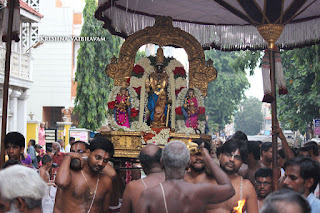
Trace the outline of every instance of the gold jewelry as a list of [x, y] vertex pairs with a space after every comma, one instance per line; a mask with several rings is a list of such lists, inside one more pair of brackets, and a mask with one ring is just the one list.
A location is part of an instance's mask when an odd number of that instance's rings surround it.
[[95, 191], [92, 191], [88, 182], [85, 176], [84, 175], [83, 171], [81, 170], [82, 175], [84, 178], [90, 190], [90, 194], [93, 195], [91, 194], [96, 194], [98, 182], [99, 182], [99, 175], [98, 173], [97, 181], [95, 189]]

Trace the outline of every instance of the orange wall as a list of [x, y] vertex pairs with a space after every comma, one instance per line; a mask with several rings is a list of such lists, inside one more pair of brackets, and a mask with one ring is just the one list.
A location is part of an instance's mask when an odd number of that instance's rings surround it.
[[81, 24], [82, 22], [82, 14], [80, 13], [74, 13], [73, 18], [73, 24]]
[[76, 97], [77, 91], [77, 82], [72, 81], [71, 90], [71, 97]]
[[[78, 25], [82, 23], [82, 13], [74, 13], [73, 16], [73, 23], [74, 25]], [[76, 82], [72, 80], [71, 81], [71, 99], [76, 97], [77, 89], [77, 82]], [[74, 54], [76, 54], [76, 52], [74, 52], [74, 44], [73, 42], [72, 52], [73, 56], [72, 56], [74, 59]], [[72, 63], [71, 75], [73, 76], [73, 72], [74, 66]]]
[[62, 7], [62, 1], [60, 0], [56, 0], [56, 7], [58, 8]]

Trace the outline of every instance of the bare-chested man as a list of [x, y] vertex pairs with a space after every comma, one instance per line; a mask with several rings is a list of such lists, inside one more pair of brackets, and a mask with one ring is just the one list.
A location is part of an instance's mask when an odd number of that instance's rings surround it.
[[54, 185], [54, 183], [50, 183], [50, 176], [49, 172], [52, 166], [52, 158], [48, 155], [44, 155], [41, 160], [42, 164], [42, 165], [39, 169], [39, 173], [42, 179], [49, 185]]
[[155, 145], [151, 144], [144, 147], [141, 151], [139, 155], [139, 159], [142, 166], [143, 170], [148, 177], [130, 182], [126, 187], [125, 191], [124, 191], [122, 204], [120, 212], [123, 213], [134, 213], [139, 199], [142, 192], [148, 188], [151, 188], [165, 181], [165, 175], [160, 162], [161, 157], [162, 153], [162, 149]]
[[[103, 169], [107, 164], [114, 151], [113, 145], [109, 140], [100, 137], [93, 140], [90, 145], [90, 149], [86, 151], [88, 158], [84, 161], [79, 153], [71, 152], [66, 155], [60, 167], [55, 180], [57, 185], [62, 189], [61, 194], [63, 198], [63, 202], [59, 202], [61, 212], [89, 212], [93, 213], [98, 212], [109, 212], [109, 203], [112, 186], [112, 179], [106, 174], [102, 172]], [[70, 163], [72, 159], [78, 159], [85, 164], [78, 170], [74, 170], [70, 169]]]
[[263, 144], [262, 142], [261, 149], [261, 161], [260, 161], [263, 166], [264, 167], [272, 169], [272, 143], [270, 142], [264, 142]]
[[[209, 205], [207, 207], [207, 213], [211, 212], [218, 213], [229, 213], [238, 205], [237, 201], [245, 199], [246, 200], [245, 204], [244, 209], [248, 213], [258, 213], [257, 198], [256, 193], [254, 188], [250, 181], [243, 178], [236, 174], [241, 166], [242, 162], [247, 158], [247, 147], [245, 142], [237, 139], [232, 138], [222, 145], [219, 150], [220, 154], [219, 156], [220, 166], [227, 175], [231, 182], [236, 192], [236, 194], [230, 199], [226, 201], [219, 204]], [[211, 180], [210, 183], [216, 183], [216, 180]]]
[[162, 162], [164, 167], [166, 179], [164, 183], [161, 183], [153, 188], [149, 188], [143, 191], [139, 200], [136, 212], [143, 213], [147, 212], [152, 213], [158, 213], [177, 212], [181, 213], [198, 212], [203, 212], [203, 211], [208, 203], [218, 203], [226, 200], [230, 198], [234, 195], [234, 190], [227, 176], [213, 160], [206, 149], [202, 149], [203, 160], [212, 174], [213, 174], [216, 179], [218, 184], [204, 183], [199, 183], [195, 184], [184, 181], [185, 172], [190, 160], [190, 152], [184, 143], [180, 141], [171, 141], [164, 147], [162, 155]]
[[[70, 168], [73, 170], [79, 170], [84, 164], [84, 160], [87, 156], [87, 154], [86, 150], [89, 149], [89, 144], [83, 141], [77, 141], [73, 143], [70, 149], [70, 152], [79, 154], [81, 158], [75, 158], [70, 161]], [[62, 211], [63, 199], [63, 188], [58, 187], [55, 198], [54, 212], [57, 213], [63, 212]]]
[[260, 160], [260, 143], [257, 141], [248, 141], [248, 156], [246, 161], [245, 162], [247, 165], [247, 167], [241, 167], [238, 173], [240, 175], [244, 178], [247, 179], [249, 179], [254, 186], [255, 182], [255, 173], [258, 169], [263, 167], [259, 160]]
[[[190, 153], [190, 163], [189, 172], [187, 172], [184, 179], [185, 179], [185, 181], [192, 183], [207, 182], [210, 178], [207, 173], [206, 175], [205, 168], [205, 164], [203, 160], [202, 152], [200, 152], [197, 150], [191, 150]], [[200, 140], [196, 140], [192, 142], [199, 144], [198, 145], [198, 147], [202, 146], [207, 149], [210, 154], [211, 152], [211, 148], [209, 144], [204, 142]]]

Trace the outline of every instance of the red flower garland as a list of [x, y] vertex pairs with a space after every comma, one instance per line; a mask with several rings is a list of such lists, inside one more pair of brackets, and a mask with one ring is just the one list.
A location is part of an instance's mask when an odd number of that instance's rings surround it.
[[135, 65], [133, 69], [133, 74], [134, 74], [139, 77], [141, 77], [142, 76], [144, 72], [144, 68], [143, 67], [139, 65]]
[[186, 87], [181, 87], [180, 89], [176, 89], [175, 92], [176, 97], [181, 91], [181, 90], [185, 88]]
[[137, 116], [138, 116], [139, 112], [139, 111], [134, 108], [131, 108], [131, 112], [130, 110], [131, 114], [132, 119], [133, 118]]
[[108, 109], [114, 109], [115, 107], [115, 103], [116, 105], [115, 101], [110, 101], [112, 102], [108, 102]]
[[199, 107], [199, 114], [205, 114], [205, 108], [203, 107]]
[[182, 108], [181, 106], [180, 106], [176, 108], [175, 111], [177, 115], [183, 115]]
[[173, 72], [175, 76], [175, 77], [179, 77], [179, 76], [183, 77], [187, 74], [186, 73], [183, 67], [175, 67], [175, 70]]
[[133, 87], [133, 88], [136, 92], [136, 93], [140, 95], [141, 91], [141, 87]]

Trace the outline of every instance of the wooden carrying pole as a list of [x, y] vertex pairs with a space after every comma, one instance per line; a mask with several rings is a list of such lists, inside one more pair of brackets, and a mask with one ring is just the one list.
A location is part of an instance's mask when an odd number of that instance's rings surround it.
[[[264, 24], [266, 25], [261, 25], [257, 27], [257, 29], [260, 34], [263, 38], [268, 44], [268, 48], [270, 63], [270, 72], [271, 88], [271, 92], [274, 99], [272, 103], [271, 102], [272, 124], [272, 128], [274, 128], [277, 124], [277, 116], [276, 95], [276, 91], [275, 68], [275, 47], [276, 49], [275, 43], [278, 39], [283, 31], [284, 25], [276, 24]], [[274, 191], [278, 190], [278, 186], [279, 174], [277, 156], [277, 135], [273, 134], [272, 137], [272, 171], [273, 175], [272, 179], [273, 183], [273, 191]]]
[[[272, 124], [272, 130], [277, 124], [277, 110], [276, 93], [276, 89], [275, 70], [275, 53], [274, 49], [269, 49], [270, 67], [271, 88], [271, 92], [274, 99], [272, 103], [271, 104]], [[273, 191], [279, 190], [278, 189], [278, 185], [279, 175], [277, 154], [278, 150], [277, 143], [277, 136], [276, 134], [272, 134], [272, 172], [273, 176], [272, 180], [273, 184]]]
[[15, 2], [17, 0], [9, 0], [8, 3], [9, 12], [8, 29], [6, 48], [5, 69], [5, 75], [3, 89], [3, 98], [2, 113], [1, 142], [0, 163], [1, 168], [3, 164], [5, 159], [5, 151], [4, 140], [6, 133], [7, 121], [7, 117], [8, 97], [9, 84], [10, 68], [11, 55], [12, 37], [12, 33], [13, 17]]

